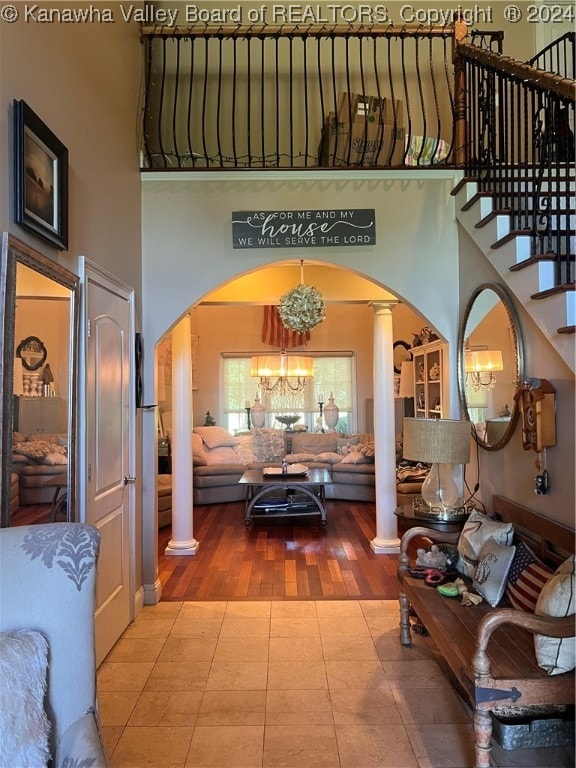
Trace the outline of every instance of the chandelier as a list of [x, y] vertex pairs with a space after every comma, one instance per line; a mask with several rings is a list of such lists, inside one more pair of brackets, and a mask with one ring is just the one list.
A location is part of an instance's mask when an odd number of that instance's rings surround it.
[[300, 285], [281, 296], [278, 310], [283, 326], [293, 331], [301, 333], [307, 332], [325, 319], [325, 302], [321, 293], [313, 286], [304, 284], [303, 267], [303, 260], [300, 260]]
[[466, 346], [465, 351], [465, 367], [466, 381], [470, 383], [476, 393], [482, 389], [493, 389], [496, 383], [496, 377], [493, 373], [503, 370], [503, 365], [502, 354], [500, 350], [492, 350], [485, 348], [475, 348]]
[[291, 394], [303, 392], [305, 388], [307, 379], [313, 378], [313, 357], [298, 355], [288, 355], [284, 349], [279, 354], [255, 356], [251, 357], [251, 376], [260, 378], [260, 389], [265, 393], [278, 395], [284, 397]]

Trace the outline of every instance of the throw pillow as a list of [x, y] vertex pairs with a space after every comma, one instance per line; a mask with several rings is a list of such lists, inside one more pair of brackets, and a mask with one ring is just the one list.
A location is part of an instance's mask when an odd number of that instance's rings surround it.
[[271, 428], [254, 428], [252, 436], [252, 448], [257, 462], [276, 462], [281, 461], [286, 451], [284, 435], [284, 430], [278, 430]]
[[[576, 595], [575, 556], [571, 555], [557, 570], [543, 588], [537, 601], [535, 613], [539, 615], [546, 615], [560, 617], [573, 615], [576, 611]], [[576, 665], [576, 637], [560, 638], [549, 637], [542, 635], [535, 635], [534, 639], [536, 656], [538, 665], [550, 675], [560, 674], [574, 669]]]
[[203, 440], [199, 434], [193, 432], [192, 437], [193, 459], [193, 466], [203, 466], [207, 465], [207, 457]]
[[208, 448], [231, 447], [237, 443], [237, 438], [232, 435], [222, 427], [216, 426], [208, 427], [201, 426], [197, 427], [194, 427], [193, 432], [200, 436]]
[[506, 596], [511, 606], [516, 609], [534, 613], [541, 590], [553, 574], [552, 570], [539, 560], [536, 556], [524, 542], [520, 541], [517, 546], [508, 576], [506, 591]]
[[336, 440], [337, 452], [342, 456], [346, 456], [350, 451], [350, 447], [357, 445], [360, 441], [360, 436], [356, 436], [352, 437], [337, 438]]
[[464, 575], [473, 578], [475, 569], [478, 563], [478, 557], [484, 545], [488, 539], [492, 538], [502, 546], [508, 546], [512, 544], [513, 536], [513, 527], [511, 523], [502, 523], [489, 518], [481, 512], [473, 511], [466, 522], [459, 538], [458, 545], [459, 558], [458, 563], [458, 571]]
[[207, 449], [205, 452], [207, 461], [207, 465], [222, 464], [239, 464], [237, 455], [234, 448], [229, 446], [216, 447], [218, 448]]
[[515, 552], [515, 546], [502, 546], [492, 539], [488, 539], [482, 548], [479, 557], [478, 564], [474, 572], [473, 585], [474, 590], [484, 597], [493, 608], [499, 603], [503, 596], [506, 588], [508, 574]]
[[238, 442], [234, 447], [238, 462], [246, 465], [256, 461], [254, 451], [252, 445], [252, 434], [248, 434], [239, 437]]
[[365, 455], [358, 451], [354, 451], [341, 458], [341, 464], [370, 464], [374, 463], [374, 459]]
[[47, 765], [50, 756], [48, 742], [50, 727], [43, 705], [46, 688], [46, 682], [48, 659], [48, 644], [46, 638], [38, 631], [17, 630], [0, 633], [0, 734], [0, 766], [17, 766], [21, 768], [36, 768]]
[[292, 453], [285, 456], [286, 461], [290, 464], [299, 463], [304, 463], [309, 462], [314, 459], [314, 455], [306, 453], [300, 453], [296, 454]]
[[324, 463], [333, 464], [341, 462], [343, 458], [339, 453], [329, 452], [324, 452], [315, 456], [314, 459], [315, 461]]

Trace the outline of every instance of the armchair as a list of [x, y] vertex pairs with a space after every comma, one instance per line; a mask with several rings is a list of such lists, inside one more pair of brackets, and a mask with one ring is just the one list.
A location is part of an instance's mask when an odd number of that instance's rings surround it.
[[[48, 747], [53, 768], [88, 764], [93, 768], [105, 768], [107, 764], [99, 736], [97, 721], [96, 676], [94, 636], [96, 569], [100, 536], [96, 528], [78, 523], [53, 523], [9, 528], [0, 530], [0, 632], [7, 633], [22, 630], [35, 630], [43, 635], [48, 645], [47, 681], [44, 708], [50, 724]], [[4, 735], [9, 733], [4, 722]]]

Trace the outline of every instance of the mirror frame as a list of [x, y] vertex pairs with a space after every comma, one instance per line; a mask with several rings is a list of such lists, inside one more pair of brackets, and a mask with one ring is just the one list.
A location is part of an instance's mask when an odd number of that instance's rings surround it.
[[2, 408], [0, 448], [2, 456], [0, 464], [0, 502], [2, 511], [0, 527], [8, 527], [10, 523], [10, 479], [13, 418], [14, 414], [13, 387], [14, 356], [16, 347], [15, 330], [16, 272], [18, 263], [24, 265], [70, 290], [70, 333], [68, 389], [68, 433], [69, 439], [67, 472], [68, 492], [67, 521], [74, 520], [76, 501], [75, 465], [76, 451], [77, 354], [79, 318], [79, 277], [19, 240], [7, 232], [3, 232], [1, 243], [0, 294], [4, 309], [0, 314], [0, 356], [3, 366], [3, 374], [0, 378], [0, 400]]
[[[501, 285], [492, 283], [485, 283], [478, 286], [473, 292], [469, 299], [461, 320], [458, 337], [457, 358], [458, 387], [461, 410], [464, 418], [470, 421], [468, 406], [466, 401], [465, 390], [464, 352], [466, 337], [466, 326], [475, 302], [479, 295], [486, 290], [491, 290], [497, 295], [504, 307], [510, 324], [512, 339], [516, 355], [515, 391], [524, 379], [524, 355], [523, 342], [519, 320], [510, 296]], [[475, 429], [472, 430], [476, 443], [486, 451], [497, 451], [506, 446], [515, 430], [519, 416], [519, 409], [517, 401], [512, 400], [511, 418], [506, 430], [499, 440], [492, 444], [489, 444], [478, 436]]]

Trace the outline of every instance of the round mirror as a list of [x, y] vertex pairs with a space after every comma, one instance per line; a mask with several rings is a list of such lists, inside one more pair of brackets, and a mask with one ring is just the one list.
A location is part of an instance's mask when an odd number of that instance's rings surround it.
[[458, 385], [463, 416], [471, 421], [475, 427], [473, 433], [478, 444], [486, 450], [499, 450], [506, 445], [514, 431], [519, 415], [514, 395], [524, 375], [523, 366], [523, 349], [519, 323], [512, 303], [508, 295], [501, 286], [493, 284], [482, 284], [474, 291], [465, 310], [460, 328], [458, 344]]

